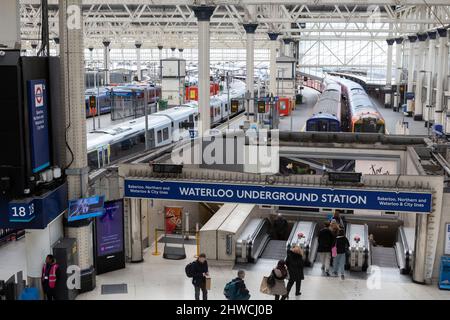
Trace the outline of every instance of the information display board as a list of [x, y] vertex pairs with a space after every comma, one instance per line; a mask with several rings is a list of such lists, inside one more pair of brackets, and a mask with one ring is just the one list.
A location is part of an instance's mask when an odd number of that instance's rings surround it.
[[49, 167], [50, 163], [49, 136], [49, 127], [48, 114], [46, 80], [30, 80], [28, 83], [28, 104], [30, 136], [31, 154], [31, 164], [33, 173], [37, 173]]
[[448, 223], [447, 225], [446, 223], [445, 242], [445, 247], [444, 251], [445, 255], [449, 255], [450, 257], [450, 223]]
[[96, 234], [97, 256], [103, 256], [108, 255], [123, 251], [124, 228], [123, 223], [124, 218], [123, 213], [123, 201], [113, 201], [109, 202], [106, 202], [104, 206], [104, 215], [96, 217]]
[[104, 214], [95, 218], [95, 261], [97, 274], [101, 274], [125, 268], [124, 232], [124, 207], [123, 200], [104, 202]]
[[104, 196], [94, 196], [94, 197], [79, 199], [71, 201], [69, 203], [68, 221], [70, 222], [80, 220], [92, 218], [104, 215]]

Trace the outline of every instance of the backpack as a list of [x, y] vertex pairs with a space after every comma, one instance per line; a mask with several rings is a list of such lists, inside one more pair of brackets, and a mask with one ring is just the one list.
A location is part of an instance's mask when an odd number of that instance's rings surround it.
[[194, 274], [194, 263], [196, 262], [192, 262], [187, 265], [186, 264], [185, 270], [186, 276], [189, 278], [193, 278]]
[[225, 297], [229, 300], [233, 300], [237, 298], [238, 292], [237, 281], [233, 281], [235, 280], [228, 282], [225, 287], [223, 292]]

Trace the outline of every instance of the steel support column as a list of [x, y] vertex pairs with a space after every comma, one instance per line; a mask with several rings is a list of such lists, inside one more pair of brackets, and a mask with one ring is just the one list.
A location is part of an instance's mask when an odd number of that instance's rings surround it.
[[280, 34], [275, 32], [270, 32], [272, 33], [268, 33], [268, 34], [270, 41], [270, 82], [269, 87], [270, 95], [272, 96], [276, 96], [276, 91], [277, 85], [276, 87], [277, 69], [276, 61], [277, 57], [277, 50], [278, 46], [277, 39]]
[[429, 39], [428, 43], [429, 47], [428, 47], [427, 78], [427, 90], [426, 103], [424, 109], [424, 118], [426, 127], [430, 126], [434, 121], [434, 105], [433, 101], [434, 81], [433, 81], [435, 73], [436, 59], [436, 41], [437, 31], [429, 31], [428, 34]]
[[140, 41], [136, 41], [135, 45], [136, 49], [136, 53], [137, 61], [136, 60], [137, 68], [137, 77], [138, 81], [140, 81], [142, 80], [142, 76], [141, 59], [141, 50], [142, 44]]
[[[393, 49], [393, 45], [395, 41], [394, 39], [388, 39], [387, 41], [388, 45], [387, 58], [386, 82], [386, 87], [391, 87], [392, 85], [392, 67]], [[385, 96], [385, 107], [389, 109], [392, 105], [391, 98], [392, 100], [391, 93], [386, 93]]]
[[394, 96], [394, 110], [398, 110], [401, 107], [400, 94], [401, 78], [403, 70], [402, 63], [403, 39], [404, 41], [404, 39], [400, 37], [395, 39], [396, 45], [396, 58], [395, 63], [396, 67], [395, 68], [396, 72], [395, 81], [394, 85], [396, 86], [396, 93]]
[[[413, 94], [414, 92], [414, 84], [415, 58], [416, 52], [415, 43], [417, 39], [417, 35], [411, 35], [413, 36], [408, 36], [409, 42], [408, 72], [407, 91], [408, 93]], [[412, 116], [413, 112], [414, 112], [413, 107], [413, 98], [409, 97], [408, 99], [407, 97], [407, 109], [406, 111], [408, 116]]]
[[111, 43], [110, 40], [105, 40], [107, 39], [103, 40], [104, 50], [104, 61], [105, 79], [105, 85], [110, 84], [110, 47], [109, 47]]
[[256, 120], [256, 114], [254, 104], [255, 83], [254, 78], [254, 44], [255, 32], [258, 26], [257, 24], [253, 23], [248, 23], [243, 25], [246, 32], [246, 75], [247, 73], [246, 80], [246, 91], [250, 93], [250, 99], [247, 106], [248, 114]]
[[436, 96], [435, 117], [434, 115], [435, 124], [442, 125], [443, 123], [443, 105], [444, 85], [445, 79], [448, 73], [445, 69], [446, 63], [445, 59], [448, 59], [448, 45], [447, 29], [443, 28], [439, 28], [437, 31], [439, 35], [439, 45], [437, 63], [437, 71], [436, 92]]
[[415, 100], [414, 121], [423, 121], [423, 99], [422, 95], [423, 85], [423, 81], [425, 73], [425, 61], [426, 45], [426, 41], [428, 37], [428, 33], [418, 33], [417, 36], [419, 40], [417, 56], [416, 59], [417, 59], [416, 76], [415, 96]]
[[198, 88], [200, 121], [198, 129], [201, 136], [211, 128], [210, 101], [210, 19], [215, 9], [214, 6], [204, 6], [197, 6], [192, 8], [198, 20], [198, 27], [199, 31], [198, 38], [198, 78], [199, 84]]

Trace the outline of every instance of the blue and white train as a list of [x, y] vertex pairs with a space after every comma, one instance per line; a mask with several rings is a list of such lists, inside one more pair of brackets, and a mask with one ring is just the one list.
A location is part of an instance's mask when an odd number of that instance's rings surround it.
[[[98, 169], [109, 165], [127, 156], [137, 154], [145, 150], [145, 117], [141, 117], [136, 119], [119, 124], [113, 125], [107, 128], [87, 133], [88, 164], [91, 170]], [[178, 141], [189, 136], [189, 130], [182, 125], [184, 123], [193, 123], [196, 127], [198, 116], [198, 103], [193, 101], [183, 105], [152, 114], [148, 116], [148, 133], [150, 150], [162, 147]], [[245, 92], [245, 84], [241, 81], [235, 80], [230, 92], [230, 99], [241, 99], [239, 105], [238, 111], [233, 113], [229, 105], [227, 91], [211, 98], [211, 122], [213, 126], [219, 124], [224, 121], [229, 117], [233, 117], [244, 110], [243, 99]]]

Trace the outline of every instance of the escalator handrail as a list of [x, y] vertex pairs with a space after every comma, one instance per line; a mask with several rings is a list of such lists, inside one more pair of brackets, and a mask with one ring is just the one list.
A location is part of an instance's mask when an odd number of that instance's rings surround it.
[[404, 253], [406, 255], [411, 255], [412, 253], [409, 247], [409, 246], [403, 225], [399, 227], [400, 240], [403, 247]]

